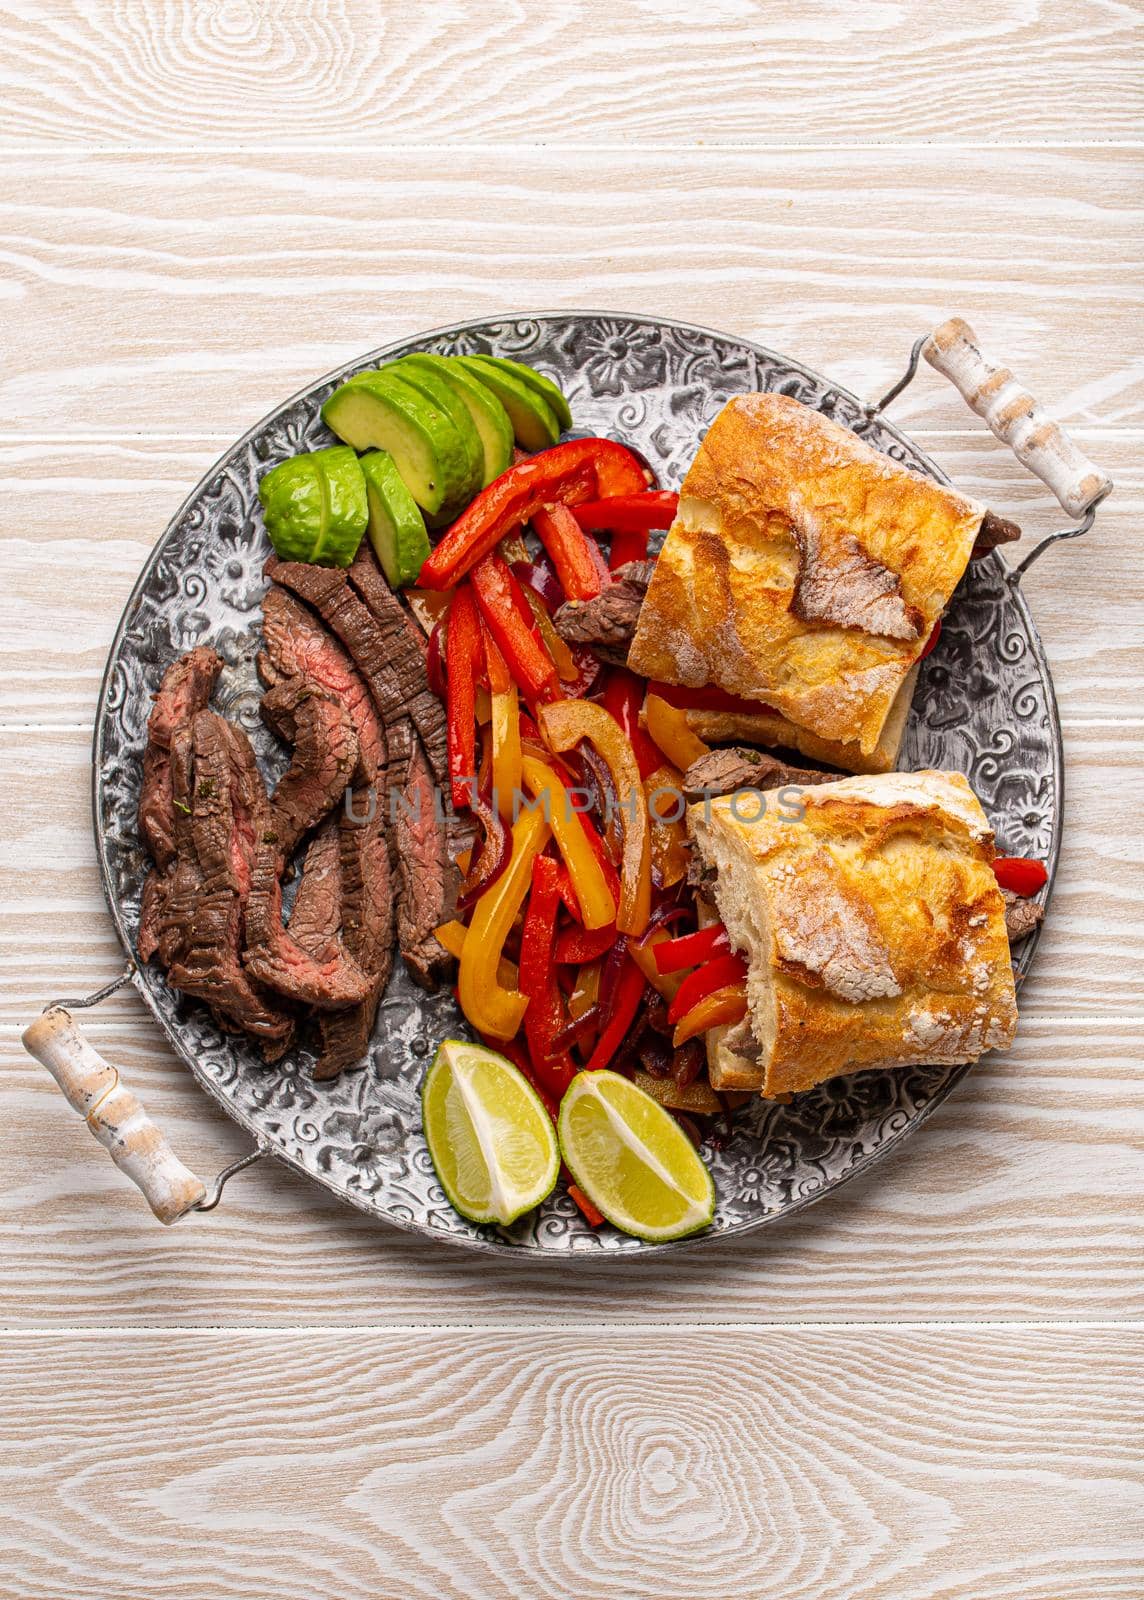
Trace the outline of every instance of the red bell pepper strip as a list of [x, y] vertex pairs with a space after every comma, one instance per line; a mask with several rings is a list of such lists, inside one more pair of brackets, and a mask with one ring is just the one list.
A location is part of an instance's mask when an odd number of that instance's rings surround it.
[[668, 1009], [668, 1021], [672, 1024], [677, 1022], [707, 996], [722, 988], [738, 985], [747, 977], [747, 967], [740, 957], [732, 954], [717, 958], [692, 972], [682, 983]]
[[609, 555], [609, 568], [613, 572], [629, 563], [646, 560], [648, 553], [648, 535], [646, 531], [621, 531], [614, 534], [611, 540]]
[[568, 507], [561, 504], [554, 504], [537, 511], [532, 518], [532, 526], [551, 560], [565, 595], [569, 600], [584, 601], [597, 597], [608, 580], [608, 569], [596, 541], [587, 536]]
[[663, 759], [657, 747], [640, 725], [639, 716], [644, 694], [642, 681], [626, 669], [613, 668], [609, 673], [602, 700], [604, 706], [620, 725], [631, 743], [639, 767], [641, 779], [649, 777], [663, 765]]
[[934, 650], [940, 638], [942, 629], [942, 621], [938, 618], [928, 639], [918, 658], [918, 661], [926, 659]]
[[626, 951], [617, 980], [612, 1005], [611, 1015], [600, 1035], [586, 1066], [589, 1071], [607, 1067], [632, 1026], [643, 998], [646, 986], [644, 975]]
[[770, 709], [759, 702], [730, 694], [714, 685], [693, 688], [652, 681], [647, 684], [648, 694], [654, 695], [675, 707], [685, 709], [707, 709], [751, 715]]
[[676, 518], [679, 494], [668, 491], [647, 491], [642, 493], [614, 496], [609, 498], [585, 502], [574, 507], [571, 513], [584, 531], [645, 532], [654, 529], [668, 529]]
[[573, 964], [580, 965], [596, 960], [613, 947], [617, 936], [614, 923], [595, 930], [587, 930], [577, 927], [562, 930], [556, 938], [554, 959], [557, 965]]
[[632, 452], [614, 441], [590, 438], [567, 441], [532, 456], [511, 467], [482, 490], [449, 529], [422, 566], [418, 580], [421, 587], [438, 590], [453, 586], [510, 531], [530, 520], [540, 508], [554, 503], [575, 504], [600, 495], [631, 493], [647, 486], [642, 466]]
[[993, 863], [993, 870], [999, 886], [1021, 896], [1033, 895], [1045, 885], [1048, 877], [1047, 870], [1042, 862], [1029, 858], [1013, 858], [997, 857]]
[[519, 591], [519, 586], [502, 557], [496, 552], [486, 556], [472, 569], [471, 582], [477, 605], [516, 682], [532, 702], [554, 698], [558, 693], [556, 667], [525, 620], [527, 603]]
[[534, 1072], [552, 1098], [559, 1101], [577, 1069], [568, 1052], [557, 1048], [553, 1041], [565, 1026], [566, 1018], [553, 962], [556, 921], [560, 903], [558, 865], [551, 857], [538, 856], [533, 863], [531, 893], [522, 931], [519, 987], [529, 1000], [523, 1022]]
[[475, 729], [475, 700], [477, 679], [483, 665], [484, 653], [479, 619], [472, 592], [467, 585], [458, 589], [450, 605], [446, 635], [447, 742], [451, 799], [455, 811], [471, 805], [473, 786], [476, 780]]
[[656, 968], [661, 975], [681, 971], [698, 966], [709, 959], [730, 953], [729, 935], [722, 922], [715, 922], [699, 930], [655, 945], [653, 951]]

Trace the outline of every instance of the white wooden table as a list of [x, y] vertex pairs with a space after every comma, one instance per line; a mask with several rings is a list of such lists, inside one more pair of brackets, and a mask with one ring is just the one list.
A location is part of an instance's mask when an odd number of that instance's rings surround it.
[[[1144, 1490], [1141, 1483], [1142, 730], [1141, 10], [1112, 0], [998, 0], [993, 6], [665, 0], [379, 6], [362, 1], [10, 0], [0, 13], [0, 515], [2, 522], [0, 921], [4, 1061], [0, 1397], [0, 1591], [4, 1596], [486, 1599], [775, 1596], [1057, 1600], [1144, 1593]], [[896, 1160], [774, 1232], [671, 1259], [568, 1273], [450, 1254], [376, 1225], [272, 1165], [236, 1179], [218, 1212], [161, 1231], [17, 1043], [20, 1028], [50, 996], [96, 988], [120, 963], [97, 883], [88, 812], [90, 726], [103, 658], [134, 575], [172, 511], [217, 453], [283, 396], [365, 348], [464, 316], [566, 304], [658, 312], [759, 339], [872, 394], [897, 375], [913, 337], [955, 310], [965, 314], [1118, 482], [1092, 536], [1043, 560], [1026, 585], [1056, 676], [1067, 751], [1066, 836], [1058, 887], [1013, 1051], [987, 1059]], [[247, 1146], [169, 1054], [129, 993], [100, 1008], [90, 1026], [198, 1171], [213, 1172]], [[1050, 500], [928, 370], [893, 413], [965, 487], [1038, 535], [1063, 524]]]

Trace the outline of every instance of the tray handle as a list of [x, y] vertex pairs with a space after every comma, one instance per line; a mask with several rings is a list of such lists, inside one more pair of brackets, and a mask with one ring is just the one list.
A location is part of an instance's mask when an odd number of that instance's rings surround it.
[[205, 1184], [176, 1157], [166, 1138], [118, 1073], [91, 1045], [68, 1010], [57, 1005], [41, 1015], [22, 1035], [24, 1047], [51, 1073], [71, 1107], [85, 1119], [91, 1132], [109, 1153], [116, 1166], [139, 1187], [157, 1219], [171, 1225], [191, 1209], [201, 1208], [207, 1193]]
[[940, 324], [922, 343], [920, 351], [930, 365], [951, 380], [972, 410], [985, 421], [994, 435], [1011, 448], [1018, 459], [1052, 491], [1064, 509], [1074, 517], [1085, 516], [1113, 489], [1113, 481], [1082, 453], [1060, 423], [1052, 419], [1007, 367], [985, 354], [972, 328], [959, 316]]

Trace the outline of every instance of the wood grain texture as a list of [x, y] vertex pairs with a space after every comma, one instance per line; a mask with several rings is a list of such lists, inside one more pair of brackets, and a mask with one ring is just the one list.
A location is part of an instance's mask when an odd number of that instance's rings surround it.
[[[1139, 158], [1133, 150], [1092, 146], [1084, 149], [959, 150], [954, 160], [928, 149], [835, 150], [702, 153], [600, 152], [588, 168], [578, 154], [516, 150], [510, 156], [414, 151], [372, 166], [327, 153], [214, 156], [11, 156], [3, 163], [0, 223], [8, 347], [0, 398], [7, 433], [26, 436], [215, 432], [232, 439], [297, 388], [365, 350], [456, 319], [565, 305], [641, 311], [729, 329], [794, 355], [864, 393], [881, 393], [903, 368], [911, 339], [959, 311], [1059, 419], [1071, 424], [1139, 424], [1144, 416], [1144, 365], [1131, 335], [1141, 309]], [[965, 428], [966, 409], [951, 386], [929, 370], [894, 410], [905, 427]]]
[[[0, 1147], [0, 1322], [14, 1326], [328, 1325], [522, 1321], [557, 1322], [572, 1316], [612, 1322], [862, 1320], [1144, 1316], [1139, 1262], [1144, 1244], [1144, 1022], [1048, 1020], [1027, 1015], [1012, 1051], [987, 1058], [894, 1158], [799, 1216], [753, 1235], [663, 1259], [594, 1263], [495, 1262], [401, 1233], [342, 1206], [333, 1196], [276, 1163], [262, 1163], [232, 1181], [218, 1210], [163, 1230], [67, 1110], [45, 1072], [19, 1050], [17, 1027], [0, 1024], [8, 1116], [22, 1134]], [[212, 1104], [166, 1047], [141, 1005], [134, 1020], [84, 1019], [98, 1050], [123, 1068], [181, 1158], [206, 1177], [249, 1149], [249, 1139]]]
[[[183, 439], [0, 443], [0, 530], [4, 540], [5, 584], [0, 594], [0, 726], [90, 724], [114, 628], [147, 555], [188, 492], [223, 450], [228, 440], [189, 436]], [[1116, 493], [1099, 509], [1097, 525], [1085, 539], [1055, 548], [1025, 579], [1025, 590], [1052, 664], [1061, 714], [1068, 721], [1140, 717], [1144, 701], [1144, 656], [1139, 649], [1137, 616], [1144, 601], [1144, 545], [1139, 531], [1144, 515], [1143, 436], [1115, 429], [1078, 429], [1085, 450], [1116, 479]], [[1023, 525], [1022, 552], [1067, 522], [1053, 499], [983, 428], [950, 434], [918, 434], [919, 440], [960, 487]], [[30, 651], [37, 657], [37, 672], [26, 671]]]
[[10, 1338], [0, 1358], [5, 1535], [0, 1581], [11, 1600], [221, 1596], [234, 1600], [340, 1600], [354, 1593], [395, 1600], [720, 1600], [747, 1594], [754, 1600], [1082, 1600], [1138, 1594], [1144, 1485], [1139, 1449], [1141, 1334], [1139, 1328], [680, 1330], [658, 1342], [639, 1332], [570, 1326], [560, 1331], [305, 1333], [248, 1338], [225, 1334]]
[[216, 146], [302, 143], [346, 148], [400, 143], [657, 144], [706, 148], [744, 143], [1070, 139], [1138, 136], [1139, 82], [1131, 67], [1142, 31], [1137, 9], [1105, 0], [936, 8], [919, 1], [861, 8], [835, 0], [812, 7], [716, 0], [699, 7], [676, 0], [593, 0], [532, 7], [506, 0], [400, 7], [344, 0], [179, 5], [130, 0], [93, 9], [75, 0], [5, 6], [6, 62], [0, 140], [14, 145]]
[[[64, 994], [85, 994], [105, 984], [122, 968], [122, 955], [103, 903], [90, 828], [90, 738], [86, 729], [56, 732], [0, 730], [0, 773], [4, 782], [6, 812], [0, 846], [0, 1018], [26, 1022], [47, 1002]], [[1134, 819], [1144, 813], [1144, 725], [1077, 725], [1066, 735], [1066, 849], [1036, 964], [1022, 994], [1023, 1008], [1040, 1016], [1144, 1016], [1144, 965], [1132, 959], [1144, 936], [1144, 845]], [[104, 1002], [100, 1015], [121, 1016], [132, 1002], [122, 993]]]

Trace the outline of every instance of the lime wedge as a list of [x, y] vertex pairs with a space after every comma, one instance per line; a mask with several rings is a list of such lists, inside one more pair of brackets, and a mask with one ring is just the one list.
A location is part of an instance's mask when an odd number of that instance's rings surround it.
[[612, 1224], [626, 1232], [653, 1243], [680, 1238], [708, 1226], [714, 1213], [715, 1193], [712, 1178], [679, 1124], [645, 1092], [620, 1075], [606, 1070], [581, 1072], [573, 1079], [561, 1102], [558, 1123], [561, 1152], [576, 1184]]
[[433, 1164], [450, 1203], [465, 1217], [477, 1223], [508, 1224], [540, 1203], [552, 1191], [559, 1172], [559, 1152], [553, 1124], [539, 1097], [516, 1067], [494, 1051], [465, 1041], [444, 1040], [422, 1083], [423, 1126]]

